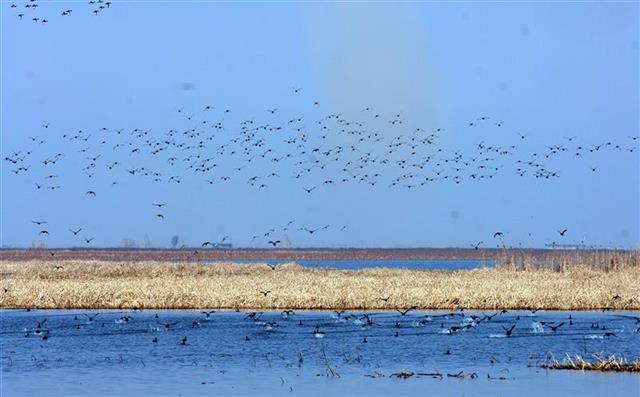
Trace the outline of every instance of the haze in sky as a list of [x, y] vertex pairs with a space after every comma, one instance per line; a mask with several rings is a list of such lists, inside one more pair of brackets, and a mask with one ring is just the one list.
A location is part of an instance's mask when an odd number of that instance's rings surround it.
[[[275, 238], [292, 247], [467, 247], [471, 245], [539, 247], [550, 243], [639, 248], [640, 237], [639, 80], [639, 4], [634, 2], [404, 3], [114, 1], [95, 15], [87, 2], [41, 2], [37, 10], [27, 9], [24, 1], [1, 1], [2, 202], [1, 243], [5, 246], [120, 246], [122, 238], [166, 248], [175, 234], [183, 245], [200, 246], [203, 241], [226, 241], [236, 246], [265, 247]], [[492, 237], [499, 230], [505, 238]]]

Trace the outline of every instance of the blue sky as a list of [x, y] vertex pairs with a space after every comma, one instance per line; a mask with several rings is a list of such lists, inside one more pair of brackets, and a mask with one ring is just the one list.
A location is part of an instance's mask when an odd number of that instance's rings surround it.
[[[2, 1], [2, 157], [32, 151], [22, 164], [30, 166], [27, 172], [11, 173], [18, 165], [2, 161], [2, 245], [27, 246], [43, 240], [48, 246], [87, 246], [80, 236], [95, 238], [90, 246], [118, 246], [124, 237], [143, 245], [145, 233], [154, 246], [168, 246], [171, 236], [180, 235], [180, 244], [199, 245], [204, 241], [219, 241], [225, 236], [236, 246], [266, 247], [268, 238], [287, 240], [292, 246], [429, 247], [499, 245], [492, 233], [502, 230], [506, 245], [539, 246], [552, 242], [638, 248], [640, 240], [640, 164], [638, 147], [639, 119], [638, 3], [547, 2], [501, 3], [320, 3], [116, 2], [95, 17], [86, 2], [41, 2], [38, 10], [24, 12], [49, 19], [46, 25], [18, 19], [9, 2]], [[241, 121], [278, 124], [296, 116], [305, 119], [299, 124], [311, 137], [307, 148], [314, 147], [319, 135], [313, 121], [337, 112], [346, 120], [367, 122], [363, 129], [380, 133], [379, 143], [370, 138], [358, 144], [359, 152], [381, 153], [381, 145], [397, 136], [409, 137], [417, 127], [429, 132], [440, 128], [436, 144], [413, 156], [464, 153], [465, 159], [474, 158], [478, 144], [517, 148], [494, 162], [501, 167], [493, 178], [480, 181], [467, 178], [458, 184], [443, 180], [412, 189], [388, 187], [388, 182], [404, 172], [399, 168], [376, 166], [385, 184], [346, 183], [320, 187], [308, 195], [302, 188], [318, 184], [338, 170], [296, 181], [294, 162], [280, 164], [267, 189], [247, 185], [247, 175], [265, 175], [276, 169], [273, 162], [250, 163], [228, 182], [209, 185], [206, 177], [154, 157], [139, 143], [149, 138], [160, 140], [169, 129], [191, 129], [195, 122], [183, 116], [202, 117], [204, 105], [214, 106], [210, 119], [223, 122], [226, 128], [205, 149], [187, 152], [216, 157], [216, 148], [238, 135]], [[578, 158], [566, 153], [545, 161], [546, 168], [561, 172], [559, 178], [543, 179], [516, 175], [517, 161], [554, 145], [588, 148], [611, 141], [613, 145]], [[113, 142], [131, 143], [133, 128], [151, 131], [129, 147], [142, 147], [140, 156], [112, 146]], [[164, 174], [162, 183], [125, 173], [126, 166], [151, 169]], [[333, 128], [321, 147], [349, 146], [355, 141]], [[264, 136], [274, 153], [292, 153], [292, 145], [272, 134]], [[375, 124], [365, 106], [388, 120], [400, 113], [403, 125]], [[240, 156], [227, 152], [216, 160], [224, 167], [241, 166]], [[81, 168], [99, 154], [95, 174], [90, 179]], [[41, 161], [58, 153], [67, 154], [54, 165], [43, 165]], [[45, 237], [31, 220], [47, 220]], [[88, 141], [62, 139], [80, 130]], [[35, 183], [62, 186], [56, 190], [35, 189]], [[120, 162], [122, 169], [107, 173], [106, 164]], [[470, 127], [469, 122], [488, 116], [491, 121]], [[300, 229], [326, 226], [330, 227], [312, 234]], [[166, 181], [169, 175], [180, 175], [181, 184]], [[76, 237], [67, 229], [81, 227], [83, 231]], [[66, 8], [74, 9], [70, 16], [59, 15]], [[160, 211], [151, 202], [167, 202]], [[87, 197], [86, 190], [96, 190], [96, 198]], [[448, 164], [436, 168], [453, 173]], [[570, 229], [563, 238], [556, 230]], [[127, 139], [113, 131], [122, 128]], [[43, 179], [53, 173], [55, 182]], [[277, 107], [275, 116], [266, 111]]]

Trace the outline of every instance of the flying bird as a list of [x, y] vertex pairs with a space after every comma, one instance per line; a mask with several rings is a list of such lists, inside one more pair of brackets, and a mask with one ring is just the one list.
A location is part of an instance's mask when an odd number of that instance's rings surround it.
[[512, 336], [512, 333], [516, 326], [516, 324], [514, 324], [509, 328], [504, 327], [506, 326], [502, 326], [502, 327], [505, 331], [505, 335], [508, 337]]

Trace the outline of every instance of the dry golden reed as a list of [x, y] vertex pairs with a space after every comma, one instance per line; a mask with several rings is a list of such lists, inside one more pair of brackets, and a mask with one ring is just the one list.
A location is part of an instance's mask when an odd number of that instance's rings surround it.
[[125, 308], [174, 309], [233, 308], [263, 310], [273, 309], [360, 310], [408, 308], [414, 306], [423, 309], [532, 309], [594, 310], [608, 308], [619, 310], [640, 310], [640, 269], [635, 258], [632, 264], [618, 264], [614, 270], [592, 265], [577, 265], [552, 268], [544, 266], [516, 266], [508, 263], [497, 267], [458, 271], [439, 271], [404, 269], [367, 269], [353, 271], [319, 268], [305, 268], [293, 263], [272, 267], [264, 264], [134, 262], [78, 261], [35, 261], [21, 262], [3, 261], [0, 265], [0, 308], [66, 308], [121, 309]]
[[605, 357], [594, 355], [594, 361], [588, 361], [579, 356], [572, 358], [567, 355], [564, 361], [561, 362], [554, 359], [550, 362], [539, 365], [541, 368], [550, 369], [558, 369], [577, 370], [590, 371], [613, 372], [640, 372], [640, 360], [629, 362], [624, 358], [615, 356]]

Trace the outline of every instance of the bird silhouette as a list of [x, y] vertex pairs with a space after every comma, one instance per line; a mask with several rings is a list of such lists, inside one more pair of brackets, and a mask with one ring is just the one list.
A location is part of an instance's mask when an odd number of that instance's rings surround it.
[[551, 324], [543, 324], [543, 325], [548, 327], [553, 331], [555, 332], [559, 328], [565, 324], [565, 322], [561, 322], [561, 323], [555, 325]]
[[401, 314], [399, 315], [404, 316], [409, 312], [413, 310], [417, 309], [417, 306], [412, 306], [412, 307], [405, 309], [399, 310], [401, 309], [395, 309]]
[[501, 327], [504, 329], [505, 333], [506, 336], [508, 337], [512, 336], [512, 333], [516, 326], [516, 324], [514, 324], [509, 328], [507, 328], [503, 326]]

